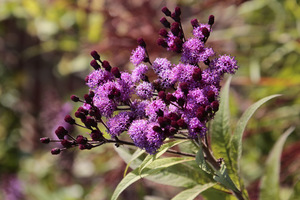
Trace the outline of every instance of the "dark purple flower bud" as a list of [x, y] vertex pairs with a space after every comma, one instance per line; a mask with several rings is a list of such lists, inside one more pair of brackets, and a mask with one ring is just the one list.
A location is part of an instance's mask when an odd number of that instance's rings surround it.
[[153, 126], [153, 128], [152, 128], [155, 132], [160, 133], [162, 133], [163, 132], [161, 128], [162, 127], [157, 126]]
[[175, 113], [173, 112], [169, 114], [168, 116], [172, 121], [176, 121], [181, 118]]
[[117, 78], [120, 78], [121, 76], [121, 74], [118, 67], [114, 67], [111, 69], [111, 73]]
[[75, 120], [69, 115], [66, 115], [64, 119], [64, 121], [72, 125], [73, 124], [75, 124]]
[[177, 100], [175, 96], [174, 96], [170, 93], [169, 92], [166, 96], [166, 100], [171, 102], [175, 102]]
[[139, 38], [137, 41], [138, 45], [142, 47], [146, 48], [146, 44], [143, 38]]
[[61, 151], [59, 148], [55, 148], [51, 150], [51, 154], [54, 155], [58, 155]]
[[177, 133], [177, 129], [179, 128], [171, 127], [169, 129], [170, 136], [175, 135]]
[[179, 128], [179, 124], [178, 126], [177, 121], [173, 120], [175, 121], [171, 121], [171, 126], [177, 129]]
[[91, 104], [93, 100], [92, 99], [89, 94], [85, 94], [84, 97], [86, 103]]
[[202, 72], [201, 68], [195, 68], [192, 75], [194, 81], [201, 81], [202, 77]]
[[80, 144], [79, 147], [80, 150], [85, 150], [85, 149], [89, 150], [92, 149], [93, 146], [89, 143], [85, 144]]
[[60, 139], [64, 139], [64, 137], [68, 132], [63, 126], [59, 126], [55, 131], [56, 136]]
[[90, 90], [92, 91], [89, 91], [89, 95], [92, 99], [93, 98], [95, 94], [94, 91]]
[[205, 121], [205, 120], [207, 116], [207, 114], [204, 107], [202, 107], [202, 106], [198, 108], [196, 113], [196, 117], [202, 122]]
[[199, 26], [199, 23], [197, 19], [193, 19], [192, 18], [191, 23], [194, 28]]
[[87, 138], [81, 135], [78, 135], [76, 138], [76, 142], [79, 144], [86, 144], [88, 140], [87, 139]]
[[207, 98], [209, 102], [213, 102], [215, 99], [215, 93], [211, 90], [210, 89], [207, 93]]
[[95, 59], [91, 61], [90, 64], [95, 70], [97, 70], [101, 67], [100, 66]]
[[84, 109], [81, 105], [77, 110], [77, 111], [81, 112], [85, 115], [88, 115], [89, 111], [88, 113], [88, 110]]
[[160, 35], [165, 38], [168, 36], [168, 33], [166, 29], [162, 28], [161, 28], [159, 32], [159, 36]]
[[89, 75], [88, 74], [85, 78], [85, 83], [88, 83], [89, 79]]
[[177, 6], [176, 8], [175, 6], [175, 12], [173, 13], [177, 14], [175, 15], [179, 17], [181, 14], [181, 8]]
[[81, 119], [85, 119], [86, 117], [86, 116], [83, 112], [77, 111], [75, 113], [75, 117]]
[[180, 31], [180, 24], [178, 22], [174, 22], [174, 24], [173, 22], [170, 28], [171, 32], [176, 36], [178, 36], [178, 35]]
[[74, 95], [70, 95], [72, 96], [70, 97], [72, 101], [76, 102], [80, 101], [79, 97]]
[[177, 36], [174, 40], [174, 42], [177, 48], [178, 47], [180, 50], [182, 47], [182, 40], [178, 37]]
[[157, 44], [165, 48], [169, 47], [168, 46], [167, 42], [162, 38], [158, 38], [157, 40]]
[[171, 18], [175, 21], [178, 22], [180, 22], [180, 16], [177, 16], [175, 12], [171, 14]]
[[163, 7], [161, 11], [167, 16], [171, 16], [171, 12], [167, 7]]
[[210, 113], [212, 113], [212, 107], [209, 105], [208, 104], [205, 108], [205, 112]]
[[201, 29], [202, 33], [204, 36], [204, 37], [208, 38], [210, 34], [209, 30], [205, 27]]
[[163, 91], [159, 91], [158, 94], [159, 98], [163, 100], [167, 99], [166, 98], [166, 93]]
[[184, 92], [185, 95], [189, 94], [188, 93], [189, 86], [188, 88], [189, 85], [187, 84], [189, 83], [183, 82], [179, 84], [180, 89]]
[[100, 55], [96, 52], [98, 51], [93, 50], [95, 51], [93, 51], [90, 53], [92, 57], [96, 60], [100, 60]]
[[50, 143], [50, 138], [48, 137], [42, 137], [44, 138], [40, 138], [41, 143], [47, 144]]
[[214, 112], [218, 111], [219, 109], [219, 102], [217, 101], [213, 101], [211, 104], [211, 106]]
[[160, 21], [166, 28], [170, 28], [170, 21], [169, 23], [165, 17], [162, 17], [160, 20]]
[[164, 117], [158, 117], [158, 121], [159, 125], [163, 128], [170, 124], [170, 120], [168, 118]]
[[100, 131], [96, 130], [93, 130], [90, 135], [93, 141], [101, 141], [105, 138], [103, 138], [103, 135]]
[[214, 15], [210, 15], [209, 18], [208, 23], [209, 25], [213, 25], [214, 23]]
[[183, 98], [179, 98], [177, 101], [178, 105], [182, 107], [185, 103], [185, 100]]
[[184, 119], [181, 119], [177, 120], [177, 122], [178, 126], [184, 129], [187, 128], [187, 124], [185, 123]]
[[102, 67], [107, 71], [110, 71], [112, 67], [111, 66], [108, 61], [104, 60], [102, 63]]
[[62, 146], [65, 146], [63, 147], [68, 148], [72, 147], [72, 143], [73, 144], [71, 141], [64, 139], [61, 141]]
[[85, 122], [84, 122], [87, 127], [97, 127], [97, 122], [91, 117], [86, 117], [86, 118]]
[[116, 88], [115, 87], [112, 91], [112, 93], [115, 97], [119, 97], [121, 94], [120, 90]]

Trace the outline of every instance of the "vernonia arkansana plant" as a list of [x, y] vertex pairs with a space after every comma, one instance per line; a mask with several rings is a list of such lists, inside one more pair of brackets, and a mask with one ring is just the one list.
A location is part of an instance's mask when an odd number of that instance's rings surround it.
[[[55, 155], [72, 148], [78, 148], [82, 150], [89, 150], [110, 143], [114, 144], [119, 154], [134, 170], [126, 175], [116, 189], [111, 198], [116, 200], [120, 193], [133, 183], [142, 178], [148, 178], [156, 182], [186, 188], [172, 199], [192, 199], [200, 195], [208, 199], [230, 199], [235, 196], [238, 200], [249, 199], [239, 172], [239, 161], [241, 153], [241, 137], [248, 119], [261, 104], [276, 96], [267, 97], [254, 104], [240, 123], [232, 135], [229, 130], [229, 117], [228, 102], [229, 80], [221, 91], [221, 81], [225, 74], [234, 74], [239, 67], [234, 57], [229, 55], [219, 55], [211, 48], [206, 46], [207, 41], [212, 33], [214, 21], [214, 15], [209, 15], [207, 24], [199, 23], [197, 19], [190, 20], [193, 30], [191, 35], [186, 35], [183, 30], [181, 22], [181, 10], [178, 6], [172, 13], [167, 7], [161, 9], [165, 16], [160, 19], [164, 27], [159, 32], [158, 45], [172, 52], [180, 58], [175, 64], [166, 58], [160, 57], [151, 59], [145, 41], [141, 38], [137, 40], [138, 46], [131, 52], [130, 61], [135, 68], [131, 73], [120, 71], [118, 67], [113, 67], [95, 51], [91, 52], [92, 60], [89, 64], [95, 69], [84, 79], [90, 91], [81, 98], [72, 94], [71, 100], [81, 104], [73, 116], [65, 115], [65, 121], [72, 125], [86, 128], [88, 133], [75, 136], [67, 131], [62, 125], [55, 130], [57, 139], [41, 138], [42, 143], [56, 142], [61, 143], [60, 147], [52, 149], [51, 153]], [[157, 75], [151, 82], [148, 75], [151, 70]], [[125, 147], [138, 147], [134, 153], [126, 148]], [[162, 156], [168, 151], [168, 156]], [[174, 146], [178, 146], [175, 151]]]

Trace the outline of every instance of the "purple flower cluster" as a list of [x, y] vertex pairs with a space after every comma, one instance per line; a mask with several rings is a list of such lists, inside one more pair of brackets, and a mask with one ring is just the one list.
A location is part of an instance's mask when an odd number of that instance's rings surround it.
[[[90, 130], [91, 141], [81, 135], [74, 139], [63, 127], [59, 127], [56, 131], [59, 141], [67, 149], [78, 145], [80, 149], [90, 149], [105, 143], [109, 143], [135, 145], [151, 154], [155, 154], [166, 138], [177, 138], [178, 136], [192, 139], [205, 136], [207, 130], [206, 123], [212, 119], [219, 108], [219, 100], [220, 82], [225, 73], [234, 74], [238, 68], [236, 60], [228, 55], [216, 55], [212, 48], [206, 47], [206, 43], [210, 35], [214, 21], [214, 16], [210, 16], [207, 24], [200, 24], [195, 18], [191, 22], [193, 28], [192, 37], [186, 39], [181, 24], [181, 8], [176, 7], [174, 13], [165, 7], [161, 10], [167, 16], [160, 19], [165, 28], [161, 29], [159, 33], [160, 37], [156, 42], [161, 46], [180, 55], [180, 60], [174, 65], [166, 58], [156, 58], [152, 63], [149, 58], [145, 42], [142, 38], [138, 40], [138, 47], [133, 51], [129, 61], [136, 67], [131, 73], [122, 72], [116, 67], [111, 67], [108, 61], [102, 60], [96, 51], [91, 52], [93, 59], [90, 64], [95, 70], [87, 76], [86, 83], [89, 88], [89, 93], [84, 96], [84, 101], [75, 96], [70, 97], [74, 101], [84, 103], [75, 113], [75, 117], [79, 119], [83, 125], [78, 124], [70, 115], [65, 118], [65, 122], [85, 127]], [[126, 131], [133, 143], [118, 139]], [[147, 74], [151, 69], [156, 75], [156, 79], [150, 83]], [[109, 139], [104, 137], [100, 127], [105, 128], [107, 133], [112, 137]], [[62, 149], [52, 149], [52, 154], [59, 154]], [[48, 138], [41, 138], [42, 142], [47, 143], [52, 141]], [[169, 17], [173, 22], [168, 22]]]

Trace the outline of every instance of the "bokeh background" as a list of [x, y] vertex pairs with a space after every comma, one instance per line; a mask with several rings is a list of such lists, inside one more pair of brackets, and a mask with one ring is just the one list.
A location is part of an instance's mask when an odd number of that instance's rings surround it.
[[[0, 0], [0, 199], [7, 200], [103, 200], [108, 199], [123, 176], [125, 165], [115, 152], [113, 146], [107, 145], [89, 151], [71, 150], [58, 156], [51, 156], [50, 151], [53, 146], [40, 144], [39, 137], [52, 137], [57, 126], [63, 124], [64, 116], [80, 106], [70, 102], [69, 97], [73, 94], [81, 96], [88, 90], [84, 83], [85, 76], [92, 70], [89, 64], [91, 50], [96, 50], [114, 66], [118, 66], [126, 70], [132, 70], [129, 60], [130, 52], [137, 46], [136, 39], [141, 36], [145, 39], [151, 59], [160, 56], [171, 56], [156, 44], [158, 30], [163, 26], [158, 21], [163, 15], [160, 10], [164, 6], [174, 9], [176, 5], [181, 5], [183, 25], [186, 35], [191, 33], [190, 19], [197, 18], [201, 23], [206, 23], [209, 15], [213, 14], [217, 18], [211, 36], [207, 44], [213, 47], [219, 53], [225, 53], [235, 55], [241, 68], [231, 82], [231, 112], [233, 125], [245, 109], [254, 102], [268, 95], [279, 93], [284, 95], [264, 105], [249, 122], [244, 138], [242, 170], [251, 199], [258, 199], [259, 178], [263, 175], [264, 163], [274, 143], [285, 130], [292, 126], [297, 127], [288, 139], [282, 154], [280, 182], [284, 196], [288, 197], [300, 177], [300, 129], [299, 125], [300, 103], [300, 0], [226, 0], [220, 1], [214, 0], [84, 0]], [[155, 184], [143, 179], [129, 188], [121, 195], [121, 199], [167, 200], [176, 194], [180, 189]]]

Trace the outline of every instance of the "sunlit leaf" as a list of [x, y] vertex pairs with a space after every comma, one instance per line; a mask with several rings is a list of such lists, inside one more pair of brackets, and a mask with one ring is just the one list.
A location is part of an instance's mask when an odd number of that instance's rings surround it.
[[139, 168], [136, 169], [126, 175], [118, 185], [113, 194], [111, 200], [116, 200], [121, 193], [123, 191], [132, 184], [140, 179], [150, 175], [158, 172], [165, 168], [181, 163], [187, 162], [193, 160], [194, 160], [194, 158], [186, 157], [166, 157], [168, 158], [164, 158], [158, 159], [152, 162], [147, 168], [143, 170], [141, 174], [139, 172]]
[[239, 120], [236, 127], [231, 140], [231, 144], [230, 155], [233, 168], [235, 171], [236, 169], [239, 174], [239, 162], [241, 158], [242, 152], [242, 137], [246, 126], [249, 120], [256, 110], [263, 104], [269, 100], [276, 97], [281, 96], [279, 95], [271, 95], [260, 100], [252, 105], [244, 112], [242, 116]]
[[187, 189], [183, 191], [178, 194], [173, 198], [171, 199], [174, 200], [192, 200], [198, 196], [199, 194], [215, 185], [215, 183], [207, 183], [209, 184], [201, 185], [196, 185], [195, 187]]
[[280, 157], [282, 152], [283, 146], [288, 136], [293, 132], [295, 128], [291, 127], [281, 136], [272, 149], [267, 159], [266, 163], [265, 172], [262, 178], [260, 186], [260, 199], [266, 199], [279, 200], [279, 185], [280, 165]]

